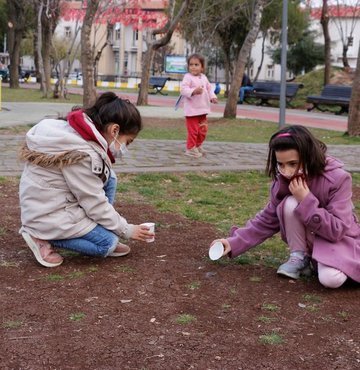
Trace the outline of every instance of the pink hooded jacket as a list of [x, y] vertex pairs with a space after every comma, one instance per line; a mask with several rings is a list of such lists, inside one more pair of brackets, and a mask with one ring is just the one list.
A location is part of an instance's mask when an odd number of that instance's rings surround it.
[[[204, 74], [198, 76], [194, 76], [190, 73], [186, 73], [181, 83], [180, 90], [181, 95], [184, 97], [184, 116], [196, 116], [210, 113], [210, 99], [216, 98], [215, 94], [210, 83], [207, 78]], [[203, 93], [199, 95], [192, 95], [193, 91], [198, 87], [203, 87]]]
[[[360, 225], [357, 217], [353, 210], [352, 195], [352, 182], [351, 175], [342, 168], [343, 164], [334, 158], [328, 156], [325, 171], [322, 175], [309, 180], [310, 192], [303, 201], [299, 203], [295, 211], [299, 218], [310, 232], [313, 240], [309, 241], [313, 243], [312, 258], [317, 261], [340, 270], [355, 281], [360, 282]], [[258, 245], [276, 233], [280, 231], [282, 239], [286, 242], [286, 237], [284, 229], [283, 210], [284, 199], [291, 194], [288, 188], [288, 182], [280, 175], [277, 180], [272, 183], [270, 194], [270, 200], [266, 207], [261, 211], [242, 228], [232, 227], [228, 240], [231, 246], [230, 257], [235, 257]]]

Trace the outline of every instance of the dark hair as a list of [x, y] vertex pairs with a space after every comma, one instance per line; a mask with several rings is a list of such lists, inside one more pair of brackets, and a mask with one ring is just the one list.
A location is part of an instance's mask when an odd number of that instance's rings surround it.
[[114, 92], [105, 92], [98, 97], [94, 105], [83, 110], [91, 119], [99, 131], [103, 133], [108, 123], [117, 123], [120, 127], [120, 134], [138, 134], [142, 128], [142, 121], [141, 116], [137, 108], [128, 100], [119, 98]]
[[305, 178], [312, 177], [323, 173], [326, 162], [326, 152], [327, 148], [325, 144], [313, 136], [313, 134], [306, 128], [300, 125], [293, 125], [278, 131], [271, 136], [269, 143], [269, 149], [266, 168], [266, 172], [271, 178], [275, 179], [277, 175], [277, 167], [276, 152], [294, 149], [299, 153], [299, 164], [303, 167]]
[[190, 60], [193, 59], [197, 59], [199, 60], [201, 65], [202, 65], [203, 70], [205, 70], [205, 57], [203, 55], [196, 53], [194, 53], [189, 56], [188, 55], [187, 62], [187, 66], [189, 67]]

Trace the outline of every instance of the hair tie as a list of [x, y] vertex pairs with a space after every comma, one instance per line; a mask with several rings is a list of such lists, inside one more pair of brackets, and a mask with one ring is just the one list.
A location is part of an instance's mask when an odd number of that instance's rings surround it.
[[276, 137], [280, 138], [278, 137], [288, 137], [293, 136], [288, 132], [284, 132], [286, 133], [281, 133], [276, 136]]

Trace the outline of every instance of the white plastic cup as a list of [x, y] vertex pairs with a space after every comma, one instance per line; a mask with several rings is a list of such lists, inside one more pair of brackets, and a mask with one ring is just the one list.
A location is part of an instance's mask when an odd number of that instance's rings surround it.
[[[146, 226], [148, 227], [150, 232], [155, 233], [155, 223], [151, 222], [145, 222], [147, 223], [143, 223], [140, 225]], [[154, 242], [155, 238], [156, 237], [151, 237], [150, 239], [146, 239], [146, 243], [147, 242], [149, 243]]]
[[212, 260], [217, 260], [221, 258], [223, 254], [224, 250], [224, 245], [220, 242], [218, 241], [211, 246], [209, 250], [209, 258]]

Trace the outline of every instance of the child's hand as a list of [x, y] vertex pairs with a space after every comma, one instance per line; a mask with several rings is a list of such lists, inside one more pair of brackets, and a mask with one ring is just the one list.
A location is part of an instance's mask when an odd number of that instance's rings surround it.
[[227, 239], [216, 239], [218, 240], [214, 240], [211, 244], [209, 248], [211, 248], [212, 245], [217, 242], [221, 242], [222, 243], [224, 247], [224, 251], [222, 256], [224, 256], [228, 254], [230, 251], [231, 253], [231, 248], [230, 244]]
[[198, 87], [194, 89], [192, 93], [192, 95], [198, 95], [202, 94], [204, 89], [202, 88], [204, 87]]
[[154, 233], [149, 231], [149, 227], [144, 225], [134, 225], [133, 232], [131, 236], [131, 239], [143, 241], [147, 241], [147, 239], [152, 239], [150, 238], [154, 237]]
[[218, 99], [216, 98], [212, 98], [211, 100], [210, 98], [210, 102], [216, 104], [218, 103]]
[[295, 176], [291, 181], [289, 187], [289, 189], [292, 194], [299, 203], [310, 193], [310, 191], [306, 182], [305, 178], [302, 176]]

